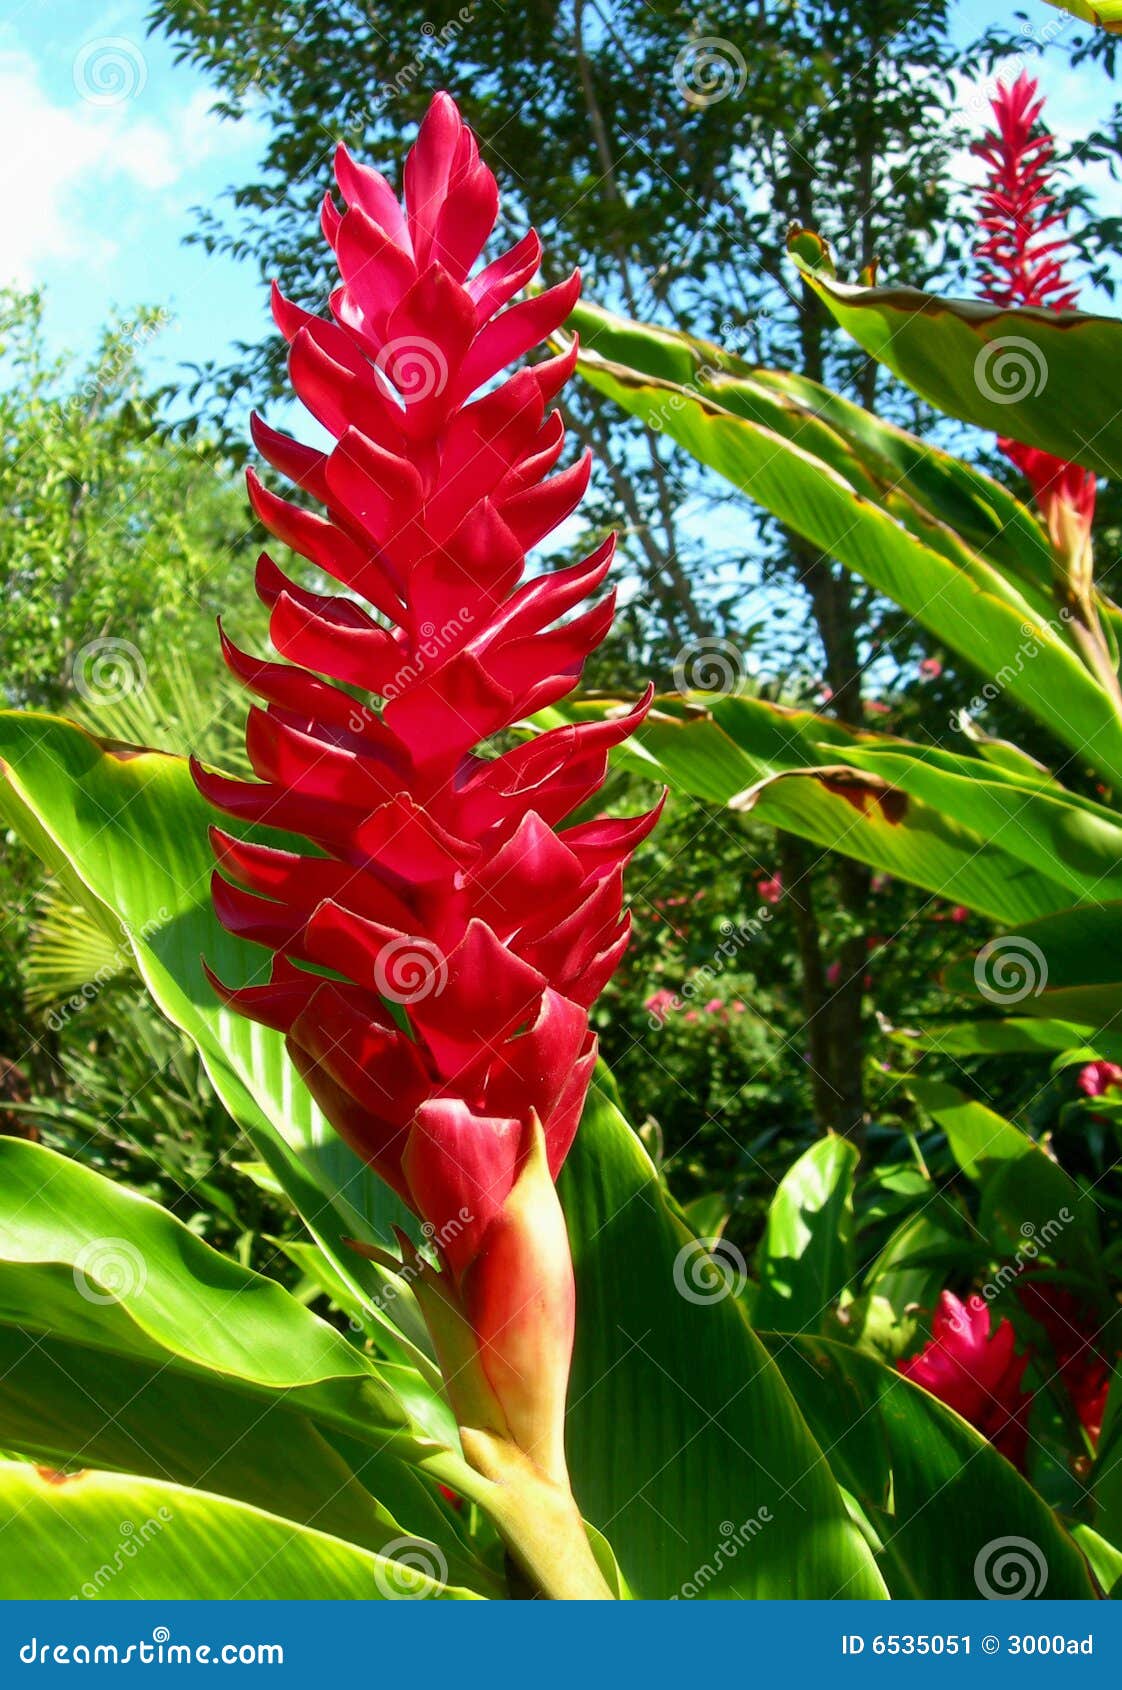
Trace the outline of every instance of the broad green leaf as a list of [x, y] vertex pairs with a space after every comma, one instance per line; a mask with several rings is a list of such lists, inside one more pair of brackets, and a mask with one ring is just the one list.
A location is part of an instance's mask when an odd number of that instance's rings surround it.
[[[600, 312], [592, 341], [626, 350], [630, 365], [584, 349], [579, 367], [590, 384], [654, 429], [662, 431], [817, 547], [838, 560], [917, 619], [1112, 779], [1122, 770], [1122, 728], [1111, 703], [1078, 656], [1062, 618], [1054, 612], [1035, 560], [1017, 574], [962, 543], [948, 523], [930, 534], [916, 517], [906, 523], [891, 500], [878, 501], [852, 467], [861, 460], [851, 445], [831, 433], [829, 450], [822, 440], [823, 420], [815, 418], [793, 431], [771, 412], [765, 413], [756, 398], [744, 403], [745, 381], [706, 376], [705, 345], [608, 319]], [[693, 376], [653, 374], [670, 366], [666, 343], [678, 340], [677, 364], [689, 364]]]
[[855, 1271], [853, 1193], [859, 1154], [853, 1143], [832, 1134], [811, 1146], [785, 1174], [771, 1202], [757, 1260], [759, 1289], [753, 1308], [753, 1321], [758, 1328], [788, 1332], [822, 1331], [843, 1292], [850, 1287]]
[[427, 1441], [455, 1437], [454, 1425], [410, 1368], [371, 1360], [274, 1282], [214, 1251], [160, 1206], [45, 1148], [20, 1140], [0, 1137], [0, 1317], [11, 1325], [218, 1380], [234, 1390], [269, 1398], [283, 1392], [289, 1405], [365, 1437], [394, 1440], [403, 1453], [420, 1456]]
[[[980, 578], [1004, 592], [1003, 575], [983, 572], [991, 565], [1017, 577], [1039, 606], [1052, 576], [1049, 547], [1041, 526], [1025, 506], [991, 477], [802, 375], [753, 367], [732, 353], [681, 332], [633, 323], [582, 303], [569, 321], [580, 332], [583, 347], [607, 361], [670, 383], [764, 427], [828, 465], [866, 499], [887, 510], [925, 542], [971, 569], [983, 568]], [[671, 410], [679, 409], [683, 401], [670, 400]], [[651, 422], [661, 429], [662, 417]]]
[[[890, 786], [883, 779], [856, 767], [856, 756], [865, 749], [906, 754], [914, 750], [907, 741], [849, 729], [836, 722], [746, 696], [685, 700], [677, 696], [660, 698], [636, 736], [615, 755], [627, 767], [709, 802], [726, 804], [847, 855], [1006, 923], [1024, 922], [1071, 904], [1071, 894], [1062, 881], [1036, 868], [934, 805]], [[541, 714], [542, 725], [567, 719], [588, 719], [615, 709], [615, 701], [597, 699]]]
[[1089, 1526], [1077, 1524], [1072, 1527], [1072, 1536], [1082, 1551], [1095, 1578], [1106, 1597], [1116, 1599], [1122, 1598], [1122, 1552]]
[[[115, 1467], [217, 1490], [376, 1548], [402, 1534], [397, 1508], [412, 1534], [431, 1531], [453, 1546], [457, 1541], [433, 1495], [435, 1476], [454, 1484], [465, 1477], [455, 1426], [448, 1409], [434, 1415], [430, 1395], [409, 1369], [393, 1363], [375, 1363], [276, 1284], [212, 1250], [161, 1207], [46, 1149], [20, 1140], [0, 1138], [0, 1442], [54, 1463]], [[332, 1444], [338, 1436], [357, 1442], [362, 1456], [348, 1466]], [[420, 1465], [431, 1466], [434, 1478], [421, 1479]]]
[[471, 1562], [432, 1485], [388, 1447], [377, 1449], [356, 1444], [345, 1460], [334, 1444], [331, 1424], [316, 1425], [281, 1392], [271, 1402], [233, 1390], [220, 1378], [188, 1377], [165, 1361], [147, 1360], [0, 1324], [0, 1446], [55, 1469], [94, 1467], [171, 1481], [232, 1498], [376, 1551], [406, 1534], [438, 1543], [457, 1581], [491, 1594], [494, 1582], [477, 1562]]
[[596, 1086], [559, 1185], [569, 1227], [577, 1279], [578, 1325], [568, 1424], [569, 1458], [575, 1493], [585, 1516], [609, 1538], [629, 1587], [638, 1598], [701, 1595], [712, 1597], [866, 1597], [884, 1594], [867, 1548], [849, 1517], [828, 1466], [739, 1307], [735, 1282], [722, 1278], [701, 1243], [673, 1213], [647, 1155], [605, 1094]]
[[80, 1598], [118, 1600], [215, 1599], [354, 1600], [377, 1598], [471, 1598], [471, 1593], [445, 1585], [443, 1564], [406, 1543], [399, 1546], [401, 1559], [388, 1559], [248, 1505], [152, 1479], [91, 1471], [66, 1479], [46, 1477], [29, 1465], [0, 1460], [0, 1531], [5, 1549], [0, 1561], [0, 1600]]
[[846, 1312], [850, 1328], [865, 1347], [896, 1358], [910, 1348], [921, 1325], [921, 1316], [932, 1311], [948, 1279], [964, 1264], [972, 1268], [974, 1247], [966, 1235], [963, 1216], [941, 1193], [901, 1222], [867, 1272], [863, 1295]]
[[1074, 311], [1054, 312], [1036, 308], [1008, 309], [976, 301], [944, 298], [902, 286], [852, 286], [836, 281], [824, 243], [806, 230], [792, 237], [790, 251], [806, 279], [832, 316], [865, 350], [942, 412], [1045, 450], [1114, 479], [1122, 472], [1122, 425], [1116, 395], [1122, 376], [1122, 323], [1113, 318]]
[[1064, 1020], [1083, 1030], [1095, 1044], [1105, 1044], [1104, 1034], [1115, 1038], [1122, 1033], [1122, 900], [1062, 910], [1019, 926], [1017, 932], [997, 939], [988, 961], [984, 954], [956, 960], [945, 972], [944, 982], [951, 990], [977, 1000], [980, 978], [985, 982], [990, 1002], [1015, 1004], [1019, 1012], [1049, 1020]]
[[944, 1082], [908, 1077], [906, 1087], [945, 1133], [952, 1153], [963, 1172], [983, 1188], [980, 1231], [985, 1240], [996, 1241], [1004, 1235], [1011, 1247], [1023, 1252], [1031, 1243], [1035, 1252], [1054, 1255], [1097, 1284], [1102, 1274], [1095, 1202], [1034, 1140], [995, 1111]]
[[881, 777], [896, 789], [924, 802], [1048, 877], [1062, 883], [1081, 899], [1097, 902], [1122, 895], [1122, 820], [1110, 810], [1055, 787], [1033, 790], [1007, 779], [989, 777], [977, 759], [941, 759], [934, 755], [885, 747], [854, 746], [846, 752], [846, 761]]
[[878, 1560], [893, 1597], [956, 1600], [1013, 1594], [1077, 1600], [1094, 1595], [1082, 1557], [1052, 1509], [988, 1441], [945, 1405], [875, 1358], [822, 1338], [769, 1336], [768, 1343], [812, 1429], [826, 1446], [840, 1482], [856, 1496], [879, 1539]]
[[[1084, 1048], [1085, 1030], [1071, 1023], [1018, 1017], [1010, 1017], [1002, 1020], [978, 1020], [949, 1023], [930, 1022], [922, 1029], [896, 1029], [891, 1036], [911, 1053], [933, 1051], [949, 1056], [1064, 1053]], [[1085, 1055], [1089, 1061], [1094, 1053], [1088, 1048]]]
[[207, 833], [214, 815], [194, 789], [184, 758], [136, 748], [105, 744], [62, 718], [0, 711], [0, 813], [118, 936], [124, 925], [142, 976], [163, 1012], [195, 1041], [220, 1096], [345, 1280], [379, 1323], [381, 1341], [400, 1361], [426, 1362], [381, 1311], [383, 1277], [344, 1244], [347, 1237], [388, 1240], [390, 1221], [413, 1224], [398, 1200], [330, 1130], [286, 1055], [282, 1036], [223, 1009], [202, 972], [203, 958], [230, 984], [246, 983], [261, 969], [261, 951], [226, 934], [212, 912], [209, 890], [212, 862]]
[[1122, 1383], [1122, 1376], [1116, 1363], [1113, 1373], [1091, 1480], [1096, 1506], [1094, 1521], [1096, 1529], [1106, 1539], [1121, 1559], [1115, 1579], [1122, 1570]]

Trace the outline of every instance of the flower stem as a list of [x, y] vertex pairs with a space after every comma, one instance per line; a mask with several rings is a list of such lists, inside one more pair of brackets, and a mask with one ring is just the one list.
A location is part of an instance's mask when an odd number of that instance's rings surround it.
[[486, 1505], [509, 1549], [537, 1590], [546, 1598], [561, 1600], [614, 1600], [614, 1594], [597, 1563], [572, 1491], [544, 1475], [516, 1446], [489, 1433], [461, 1427], [461, 1440], [465, 1456], [470, 1465], [495, 1488]]

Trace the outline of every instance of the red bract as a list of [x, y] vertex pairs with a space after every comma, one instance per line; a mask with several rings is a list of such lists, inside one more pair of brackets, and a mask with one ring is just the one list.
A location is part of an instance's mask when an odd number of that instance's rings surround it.
[[1086, 1096], [1092, 1098], [1100, 1096], [1119, 1087], [1122, 1082], [1122, 1066], [1110, 1061], [1097, 1059], [1081, 1067], [1077, 1080], [1077, 1086]]
[[932, 1320], [931, 1339], [917, 1356], [897, 1363], [901, 1374], [921, 1385], [971, 1423], [1017, 1466], [1023, 1465], [1027, 1441], [1026, 1418], [1032, 1395], [1021, 1391], [1021, 1382], [1030, 1357], [1016, 1354], [1014, 1328], [1009, 1320], [1003, 1319], [992, 1334], [990, 1308], [982, 1297], [972, 1293], [964, 1302], [944, 1290]]
[[[1068, 243], [1063, 231], [1064, 217], [1054, 210], [1054, 196], [1049, 192], [1054, 146], [1050, 133], [1037, 127], [1043, 105], [1036, 81], [1023, 71], [1011, 87], [1000, 85], [991, 102], [996, 128], [975, 144], [974, 151], [986, 161], [990, 180], [982, 196], [981, 228], [986, 234], [976, 247], [984, 296], [1000, 307], [1040, 307], [1059, 311], [1075, 307], [1078, 289], [1064, 275], [1063, 256]], [[1096, 483], [1090, 471], [1003, 436], [997, 444], [1029, 480], [1055, 546], [1065, 551], [1085, 540], [1093, 521]]]
[[1077, 1416], [1094, 1445], [1100, 1435], [1112, 1373], [1112, 1363], [1099, 1349], [1102, 1333], [1092, 1311], [1067, 1287], [1032, 1277], [1020, 1287], [1018, 1294], [1026, 1313], [1042, 1327], [1051, 1343], [1059, 1376], [1070, 1398]]
[[[497, 185], [450, 97], [435, 97], [406, 164], [403, 206], [385, 179], [339, 150], [335, 174], [345, 210], [325, 198], [322, 222], [342, 273], [327, 322], [273, 293], [295, 392], [336, 442], [324, 453], [253, 421], [253, 439], [268, 464], [326, 509], [322, 516], [248, 478], [253, 509], [272, 534], [346, 591], [309, 591], [262, 555], [256, 580], [283, 664], [250, 657], [222, 636], [229, 667], [264, 703], [250, 709], [246, 743], [257, 783], [194, 771], [203, 794], [231, 817], [303, 834], [311, 851], [241, 841], [216, 828], [215, 909], [226, 928], [274, 953], [268, 982], [220, 992], [239, 1011], [286, 1034], [290, 1053], [331, 1123], [426, 1222], [459, 1290], [488, 1238], [498, 1246], [504, 1212], [540, 1121], [554, 1178], [572, 1142], [596, 1055], [587, 1012], [624, 953], [629, 927], [621, 915], [623, 866], [656, 817], [561, 824], [600, 790], [610, 748], [628, 737], [647, 704], [618, 719], [556, 729], [515, 745], [493, 742], [515, 723], [567, 695], [612, 622], [613, 594], [569, 617], [606, 580], [613, 537], [582, 562], [523, 583], [527, 552], [574, 512], [590, 477], [588, 456], [558, 471], [565, 429], [551, 402], [575, 365], [576, 346], [496, 382], [498, 375], [562, 325], [579, 293], [579, 275], [512, 305], [537, 270], [542, 249], [534, 232], [471, 275], [498, 215]], [[494, 1291], [475, 1286], [480, 1307]]]

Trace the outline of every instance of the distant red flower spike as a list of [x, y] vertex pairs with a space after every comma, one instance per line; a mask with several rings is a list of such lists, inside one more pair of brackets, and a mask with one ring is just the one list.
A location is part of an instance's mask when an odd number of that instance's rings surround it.
[[1020, 1389], [1029, 1358], [1028, 1353], [1016, 1355], [1014, 1329], [1009, 1319], [1003, 1319], [991, 1334], [991, 1310], [982, 1297], [972, 1293], [964, 1302], [944, 1290], [932, 1320], [931, 1339], [917, 1356], [897, 1363], [900, 1373], [929, 1391], [977, 1428], [1016, 1466], [1023, 1467], [1027, 1444], [1027, 1413], [1033, 1397]]
[[[335, 172], [344, 210], [326, 201], [322, 221], [343, 278], [330, 300], [334, 322], [314, 317], [273, 292], [295, 392], [335, 442], [324, 454], [254, 422], [254, 439], [266, 461], [326, 507], [323, 517], [249, 479], [252, 506], [267, 530], [345, 589], [348, 597], [301, 588], [263, 556], [257, 577], [274, 645], [288, 664], [261, 662], [223, 641], [228, 666], [263, 702], [250, 713], [246, 745], [259, 785], [195, 770], [199, 789], [225, 814], [290, 830], [315, 843], [316, 855], [240, 843], [216, 831], [215, 907], [226, 928], [273, 951], [272, 973], [244, 989], [219, 988], [230, 1006], [284, 1033], [294, 1062], [331, 1123], [421, 1217], [483, 1347], [491, 1388], [517, 1396], [519, 1364], [501, 1349], [508, 1326], [521, 1357], [538, 1341], [520, 1320], [538, 1271], [561, 1275], [541, 1291], [563, 1385], [572, 1338], [571, 1273], [560, 1247], [535, 1247], [522, 1182], [542, 1196], [536, 1133], [555, 1179], [576, 1132], [597, 1052], [587, 1013], [627, 945], [621, 870], [658, 816], [560, 825], [601, 788], [609, 751], [638, 725], [651, 699], [624, 718], [563, 727], [486, 756], [487, 741], [569, 693], [612, 622], [613, 594], [571, 618], [569, 614], [605, 580], [614, 539], [581, 563], [523, 584], [527, 550], [569, 516], [588, 484], [588, 458], [556, 471], [565, 428], [547, 406], [575, 364], [575, 348], [495, 382], [498, 373], [562, 326], [579, 292], [579, 276], [512, 304], [538, 265], [536, 234], [471, 275], [498, 216], [497, 183], [449, 95], [435, 96], [406, 164], [403, 206], [384, 178], [339, 150]], [[507, 1394], [501, 1409], [513, 1429], [523, 1409]]]
[[[1055, 211], [1050, 187], [1054, 145], [1051, 135], [1038, 125], [1043, 104], [1036, 81], [1023, 71], [1011, 86], [1000, 85], [991, 102], [996, 128], [974, 144], [974, 152], [988, 164], [989, 182], [981, 197], [983, 238], [975, 246], [983, 295], [998, 307], [1035, 307], [1059, 311], [1075, 308], [1079, 291], [1063, 272], [1063, 256], [1068, 245], [1062, 214]], [[1094, 517], [1096, 486], [1094, 474], [1043, 451], [1001, 436], [997, 445], [1028, 479], [1055, 548], [1064, 556], [1085, 546]]]

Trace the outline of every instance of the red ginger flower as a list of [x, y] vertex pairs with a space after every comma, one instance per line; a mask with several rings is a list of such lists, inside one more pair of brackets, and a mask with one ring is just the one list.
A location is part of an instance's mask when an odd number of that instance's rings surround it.
[[1027, 1314], [1042, 1327], [1051, 1343], [1060, 1380], [1069, 1396], [1076, 1414], [1093, 1445], [1097, 1443], [1101, 1430], [1112, 1374], [1112, 1364], [1098, 1347], [1102, 1338], [1102, 1331], [1092, 1312], [1070, 1289], [1033, 1276], [1019, 1288], [1018, 1295]]
[[1110, 1061], [1097, 1059], [1082, 1067], [1077, 1078], [1077, 1086], [1087, 1097], [1092, 1098], [1103, 1095], [1122, 1084], [1122, 1066]]
[[[1077, 290], [1064, 275], [1062, 255], [1069, 242], [1063, 234], [1064, 216], [1053, 209], [1054, 197], [1049, 191], [1054, 145], [1052, 136], [1043, 128], [1034, 134], [1044, 103], [1035, 79], [1023, 71], [1011, 87], [1000, 85], [991, 103], [996, 125], [972, 149], [987, 162], [990, 183], [981, 196], [983, 240], [976, 247], [984, 296], [1001, 308], [1035, 307], [1061, 311], [1076, 306]], [[1001, 436], [998, 445], [1029, 481], [1055, 547], [1064, 557], [1085, 547], [1094, 516], [1096, 486], [1094, 474], [1037, 448]]]
[[[405, 167], [404, 207], [384, 178], [338, 150], [335, 175], [346, 210], [325, 199], [322, 224], [342, 272], [328, 322], [273, 294], [295, 391], [336, 443], [323, 453], [253, 421], [253, 440], [268, 463], [327, 509], [320, 516], [248, 479], [252, 507], [272, 534], [346, 589], [346, 595], [306, 590], [263, 554], [256, 575], [274, 646], [289, 664], [256, 660], [222, 637], [228, 666], [265, 702], [248, 715], [247, 747], [257, 784], [194, 770], [200, 790], [227, 815], [306, 836], [310, 853], [239, 841], [216, 828], [215, 906], [224, 927], [273, 951], [269, 982], [220, 992], [237, 1010], [285, 1034], [290, 1053], [331, 1123], [428, 1225], [475, 1332], [507, 1333], [491, 1374], [533, 1367], [533, 1272], [514, 1194], [540, 1128], [554, 1179], [574, 1137], [597, 1052], [587, 1013], [627, 946], [628, 920], [621, 916], [623, 866], [657, 816], [560, 825], [602, 787], [609, 749], [631, 733], [650, 699], [622, 719], [559, 728], [493, 756], [480, 751], [489, 739], [570, 692], [612, 622], [613, 593], [568, 621], [559, 621], [605, 581], [615, 536], [582, 562], [521, 584], [527, 552], [575, 510], [589, 481], [589, 456], [554, 474], [565, 431], [550, 403], [575, 366], [576, 348], [493, 380], [565, 321], [579, 293], [579, 276], [511, 305], [538, 268], [542, 248], [535, 232], [471, 275], [498, 215], [497, 183], [448, 95], [433, 100]], [[559, 1348], [572, 1343], [571, 1271], [560, 1212], [547, 1249]], [[360, 705], [346, 688], [359, 688], [379, 703]]]
[[983, 1298], [973, 1293], [963, 1302], [944, 1290], [932, 1320], [931, 1339], [918, 1356], [898, 1362], [898, 1371], [936, 1396], [979, 1430], [1016, 1466], [1023, 1466], [1027, 1442], [1026, 1418], [1032, 1395], [1019, 1389], [1029, 1356], [1015, 1354], [1015, 1335], [1011, 1321], [1003, 1318], [992, 1335], [990, 1309]]

